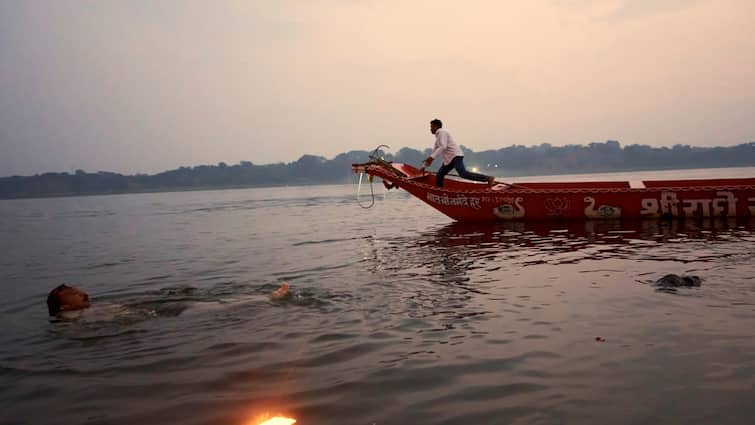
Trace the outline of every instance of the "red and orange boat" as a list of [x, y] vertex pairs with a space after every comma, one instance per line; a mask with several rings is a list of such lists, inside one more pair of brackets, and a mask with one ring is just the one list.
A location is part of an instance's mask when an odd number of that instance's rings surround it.
[[676, 180], [629, 182], [623, 181], [538, 183], [521, 183], [511, 184], [500, 182], [488, 184], [446, 179], [443, 188], [435, 186], [436, 173], [399, 163], [391, 163], [373, 157], [370, 162], [352, 165], [353, 172], [381, 178], [386, 188], [402, 188], [454, 220], [464, 221], [583, 219], [621, 219], [717, 217], [755, 217], [755, 178], [740, 178], [693, 180]]

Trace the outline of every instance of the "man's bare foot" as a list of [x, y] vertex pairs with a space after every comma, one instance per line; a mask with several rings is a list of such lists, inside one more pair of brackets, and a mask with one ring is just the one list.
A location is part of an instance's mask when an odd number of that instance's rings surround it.
[[289, 289], [289, 285], [287, 282], [283, 282], [278, 289], [277, 289], [271, 294], [271, 298], [274, 300], [281, 300], [288, 297], [290, 294]]

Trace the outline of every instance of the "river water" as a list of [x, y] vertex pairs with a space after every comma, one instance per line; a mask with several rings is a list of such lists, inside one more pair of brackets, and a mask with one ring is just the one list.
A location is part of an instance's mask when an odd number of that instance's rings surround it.
[[[375, 207], [363, 210], [355, 201], [356, 186], [343, 185], [0, 201], [0, 274], [2, 331], [0, 335], [0, 424], [205, 424], [250, 425], [263, 416], [279, 414], [298, 419], [297, 424], [752, 424], [755, 410], [755, 222], [741, 220], [602, 222], [467, 225], [455, 223], [404, 192], [377, 190]], [[95, 305], [74, 321], [50, 321], [44, 302], [48, 291], [64, 281], [88, 291]], [[754, 176], [755, 168], [592, 176], [597, 179]], [[650, 284], [667, 273], [696, 275], [704, 279], [701, 287], [661, 293]], [[293, 298], [275, 302], [268, 296], [283, 281], [291, 282]]]

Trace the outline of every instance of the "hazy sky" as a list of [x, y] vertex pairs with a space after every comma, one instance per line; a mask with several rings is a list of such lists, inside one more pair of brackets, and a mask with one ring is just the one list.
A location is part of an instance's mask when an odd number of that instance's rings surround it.
[[578, 144], [615, 139], [625, 144], [672, 145], [678, 143], [706, 146], [739, 144], [755, 140], [755, 0], [297, 0], [245, 1], [127, 0], [1, 0], [0, 5], [0, 176], [84, 168], [88, 171], [153, 172], [180, 166], [248, 160], [258, 164], [294, 160], [306, 152], [329, 157], [347, 150], [372, 148], [378, 144], [422, 149], [433, 144], [427, 121], [440, 117], [457, 141], [477, 151], [518, 144]]

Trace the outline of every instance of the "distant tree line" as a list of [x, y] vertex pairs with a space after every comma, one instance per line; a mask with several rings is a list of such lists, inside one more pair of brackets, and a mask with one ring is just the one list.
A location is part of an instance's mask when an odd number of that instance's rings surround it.
[[[256, 165], [245, 160], [233, 166], [223, 163], [180, 168], [151, 175], [124, 175], [103, 171], [93, 173], [77, 170], [73, 173], [47, 173], [30, 176], [16, 176], [0, 178], [0, 199], [34, 197], [166, 191], [221, 188], [338, 183], [352, 182], [351, 164], [368, 161], [369, 151], [349, 151], [329, 160], [320, 156], [306, 155], [291, 163]], [[729, 147], [693, 147], [686, 145], [676, 145], [672, 147], [652, 147], [644, 145], [631, 145], [623, 147], [616, 140], [586, 145], [571, 145], [560, 147], [544, 144], [528, 147], [516, 145], [496, 150], [475, 152], [464, 146], [466, 166], [478, 168], [481, 172], [502, 176], [509, 176], [624, 171], [755, 166], [755, 142]], [[394, 154], [382, 153], [386, 160], [418, 165], [430, 154], [429, 149], [422, 151], [403, 147]]]

